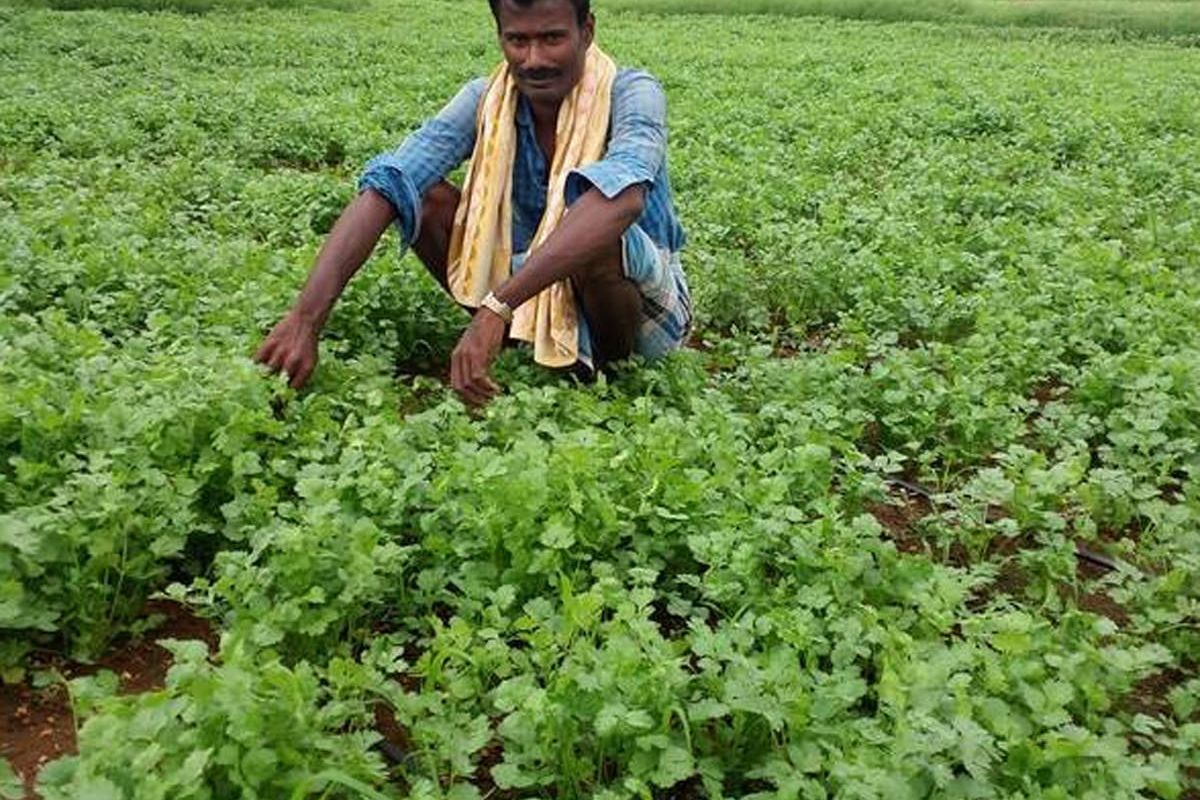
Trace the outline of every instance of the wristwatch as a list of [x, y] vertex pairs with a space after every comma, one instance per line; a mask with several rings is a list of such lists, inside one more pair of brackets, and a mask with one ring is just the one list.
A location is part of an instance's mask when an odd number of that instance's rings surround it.
[[505, 303], [497, 298], [493, 292], [489, 292], [481, 301], [481, 307], [486, 308], [493, 312], [502, 318], [505, 323], [511, 323], [513, 318], [513, 309]]

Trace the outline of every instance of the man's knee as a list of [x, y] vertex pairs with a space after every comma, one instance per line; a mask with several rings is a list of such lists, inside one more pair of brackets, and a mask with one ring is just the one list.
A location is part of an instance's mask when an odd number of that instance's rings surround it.
[[430, 187], [422, 198], [421, 205], [421, 231], [436, 231], [440, 234], [444, 233], [447, 240], [460, 199], [461, 193], [459, 189], [446, 181], [442, 181]]
[[597, 364], [602, 367], [628, 357], [632, 353], [636, 329], [640, 316], [642, 301], [641, 293], [636, 284], [625, 276], [623, 264], [621, 243], [619, 239], [614, 245], [577, 272], [573, 279], [574, 287], [578, 294], [593, 337]]
[[422, 198], [420, 213], [420, 228], [416, 239], [412, 244], [413, 250], [430, 273], [442, 287], [448, 289], [447, 268], [449, 245], [454, 220], [461, 192], [448, 182], [442, 181], [430, 187]]
[[624, 270], [622, 241], [618, 239], [607, 247], [595, 258], [583, 266], [575, 273], [573, 280], [578, 290], [583, 291], [593, 286], [611, 286], [626, 280]]

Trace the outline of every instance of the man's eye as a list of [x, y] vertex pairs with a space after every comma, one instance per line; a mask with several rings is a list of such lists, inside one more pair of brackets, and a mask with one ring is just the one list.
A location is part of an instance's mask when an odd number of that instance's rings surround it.
[[564, 35], [560, 33], [552, 33], [543, 37], [544, 42], [552, 45], [561, 43], [564, 39]]

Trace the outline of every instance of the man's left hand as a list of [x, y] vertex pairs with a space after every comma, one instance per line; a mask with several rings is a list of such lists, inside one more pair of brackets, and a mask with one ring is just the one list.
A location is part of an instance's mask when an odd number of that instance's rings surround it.
[[451, 379], [453, 388], [469, 406], [482, 406], [500, 392], [500, 387], [489, 377], [489, 366], [503, 345], [506, 324], [500, 316], [486, 308], [479, 308], [454, 350], [451, 361]]

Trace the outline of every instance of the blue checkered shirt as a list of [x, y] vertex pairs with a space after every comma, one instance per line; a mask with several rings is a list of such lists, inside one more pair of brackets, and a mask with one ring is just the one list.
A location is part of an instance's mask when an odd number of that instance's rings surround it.
[[[635, 183], [648, 187], [643, 212], [624, 239], [627, 275], [643, 288], [647, 315], [639, 335], [639, 351], [654, 357], [682, 343], [691, 322], [690, 300], [678, 255], [687, 240], [674, 208], [667, 167], [666, 97], [659, 83], [643, 70], [621, 69], [613, 82], [609, 140], [603, 158], [570, 172], [564, 189], [568, 206], [593, 186], [610, 199]], [[488, 78], [469, 81], [437, 115], [427, 121], [395, 150], [371, 159], [359, 180], [359, 190], [374, 189], [389, 200], [397, 212], [396, 226], [404, 249], [419, 236], [421, 196], [469, 157], [475, 146], [477, 108], [487, 90]], [[549, 168], [536, 138], [531, 108], [523, 96], [519, 96], [517, 111], [517, 144], [512, 183], [514, 269], [519, 269], [546, 208]], [[586, 332], [581, 339], [581, 351], [587, 354], [591, 349]]]
[[[662, 248], [674, 253], [682, 249], [686, 237], [675, 212], [667, 169], [666, 97], [660, 85], [651, 75], [639, 70], [621, 69], [613, 82], [609, 142], [604, 158], [571, 172], [565, 186], [568, 205], [593, 186], [610, 199], [633, 184], [644, 183], [648, 188], [644, 210], [637, 223]], [[359, 181], [359, 191], [371, 187], [386, 197], [397, 210], [397, 226], [406, 246], [418, 236], [420, 199], [426, 191], [460, 165], [472, 153], [476, 138], [476, 111], [488, 85], [486, 77], [469, 81], [437, 115], [427, 121], [395, 150], [371, 159]], [[532, 114], [526, 99], [520, 96], [517, 112], [518, 138], [513, 177], [513, 247], [516, 254], [527, 250], [545, 210], [549, 173], [547, 162], [536, 140]]]

